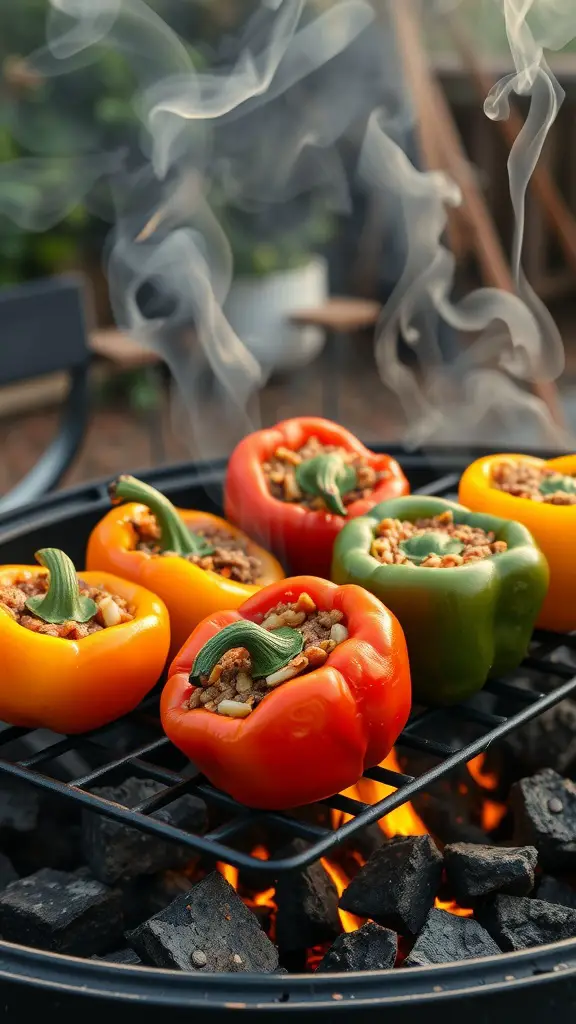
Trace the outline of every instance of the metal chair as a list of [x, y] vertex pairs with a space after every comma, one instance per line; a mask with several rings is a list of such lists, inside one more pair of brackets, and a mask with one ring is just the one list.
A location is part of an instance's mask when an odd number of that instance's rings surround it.
[[0, 498], [0, 512], [33, 502], [57, 485], [77, 454], [85, 432], [88, 415], [88, 372], [90, 357], [88, 348], [84, 306], [85, 300], [84, 285], [81, 277], [69, 276], [32, 282], [0, 292], [0, 387], [56, 372], [68, 372], [70, 384], [57, 434], [37, 463], [12, 490]]

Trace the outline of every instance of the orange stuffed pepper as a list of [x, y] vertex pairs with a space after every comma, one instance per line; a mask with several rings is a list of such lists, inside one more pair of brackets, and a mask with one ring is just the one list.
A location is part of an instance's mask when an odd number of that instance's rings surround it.
[[206, 616], [223, 609], [237, 608], [262, 587], [284, 577], [283, 569], [273, 556], [250, 540], [244, 533], [218, 516], [206, 512], [175, 508], [165, 496], [150, 486], [130, 476], [122, 476], [110, 486], [112, 502], [128, 502], [109, 511], [93, 530], [88, 543], [86, 567], [113, 572], [146, 587], [162, 598], [169, 611], [172, 637], [171, 653], [175, 654], [197, 624]]
[[528, 528], [546, 557], [550, 567], [550, 584], [537, 624], [543, 628], [555, 631], [570, 631], [576, 628], [576, 455], [566, 455], [547, 461], [537, 457], [515, 454], [498, 454], [479, 459], [468, 467], [462, 477], [459, 490], [459, 500], [475, 512], [488, 512], [496, 516], [518, 521]]
[[159, 678], [164, 667], [170, 640], [168, 613], [162, 602], [153, 594], [135, 584], [100, 571], [83, 573], [78, 578], [72, 563], [62, 550], [44, 549], [36, 553], [40, 566], [8, 565], [0, 566], [0, 638], [2, 684], [0, 688], [0, 720], [19, 726], [50, 729], [58, 733], [72, 734], [93, 730], [133, 710]]

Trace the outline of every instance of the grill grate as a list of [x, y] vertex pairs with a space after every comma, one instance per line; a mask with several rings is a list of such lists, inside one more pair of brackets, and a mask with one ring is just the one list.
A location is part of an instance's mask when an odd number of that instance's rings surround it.
[[[158, 836], [187, 845], [194, 852], [271, 878], [312, 863], [370, 823], [376, 822], [459, 765], [484, 752], [494, 742], [576, 691], [576, 668], [570, 664], [572, 652], [576, 653], [576, 635], [561, 636], [536, 630], [529, 654], [520, 669], [505, 679], [491, 680], [481, 694], [452, 709], [423, 709], [414, 713], [397, 744], [438, 757], [438, 764], [416, 778], [378, 766], [366, 772], [364, 777], [395, 788], [395, 792], [370, 805], [340, 794], [323, 802], [325, 806], [353, 816], [339, 828], [333, 829], [293, 817], [289, 813], [252, 811], [212, 786], [201, 774], [190, 774], [190, 769], [174, 770], [161, 764], [171, 746], [162, 732], [158, 716], [158, 696], [150, 697], [120, 724], [132, 728], [134, 736], [148, 737], [113, 758], [115, 724], [81, 737], [52, 737], [28, 757], [10, 761], [5, 755], [6, 745], [29, 736], [31, 745], [40, 745], [41, 733], [10, 726], [0, 732], [0, 771], [90, 810]], [[185, 793], [195, 793], [227, 819], [205, 835], [194, 835], [150, 816]], [[129, 808], [107, 801], [91, 792], [89, 788], [112, 784], [122, 772], [154, 779], [167, 787], [135, 808]], [[288, 839], [298, 836], [308, 841], [309, 847], [299, 855], [263, 861], [235, 847], [255, 827], [283, 834]], [[75, 753], [103, 762], [88, 773], [71, 781], [62, 781], [47, 769], [61, 756]], [[452, 497], [459, 475], [450, 473], [416, 492]], [[458, 723], [478, 734], [466, 744], [453, 746], [441, 738]], [[522, 682], [528, 672], [536, 688], [539, 678], [546, 677], [544, 690], [526, 689]], [[495, 713], [493, 705], [511, 707], [507, 715]]]

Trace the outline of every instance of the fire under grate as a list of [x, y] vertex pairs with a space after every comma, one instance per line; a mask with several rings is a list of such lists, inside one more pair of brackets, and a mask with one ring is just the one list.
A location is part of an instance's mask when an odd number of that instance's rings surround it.
[[[51, 739], [29, 756], [14, 761], [0, 756], [0, 771], [83, 807], [143, 831], [187, 846], [192, 852], [273, 878], [310, 864], [423, 791], [458, 766], [487, 751], [491, 744], [576, 692], [576, 670], [571, 660], [576, 651], [576, 634], [562, 635], [536, 631], [527, 657], [518, 671], [502, 679], [491, 680], [481, 693], [463, 704], [447, 709], [416, 709], [396, 745], [438, 757], [438, 764], [416, 777], [381, 767], [368, 770], [364, 777], [395, 788], [393, 793], [370, 805], [340, 794], [323, 801], [324, 806], [352, 817], [335, 830], [294, 817], [289, 813], [253, 811], [212, 786], [201, 774], [174, 770], [159, 763], [171, 747], [162, 732], [158, 715], [158, 695], [151, 696], [134, 712], [121, 720], [121, 727], [137, 736], [145, 733], [151, 738], [133, 745], [118, 756], [113, 740], [116, 723], [86, 735]], [[150, 816], [186, 793], [197, 795], [227, 819], [207, 833], [198, 836]], [[166, 787], [135, 808], [120, 806], [90, 792], [90, 787], [111, 784], [121, 771], [154, 780]], [[255, 826], [284, 834], [287, 840], [297, 837], [307, 840], [308, 848], [297, 855], [262, 860], [233, 846]], [[49, 773], [48, 766], [62, 756], [74, 752], [103, 762], [85, 775], [66, 782]], [[451, 473], [414, 492], [452, 497], [459, 476]], [[0, 755], [13, 741], [31, 739], [34, 730], [6, 726], [0, 733]], [[444, 741], [456, 725], [464, 735], [472, 730], [478, 734], [463, 744]], [[532, 688], [528, 689], [521, 684], [527, 670], [531, 674]], [[538, 691], [539, 677], [547, 685]], [[510, 709], [506, 715], [501, 713], [503, 706]]]

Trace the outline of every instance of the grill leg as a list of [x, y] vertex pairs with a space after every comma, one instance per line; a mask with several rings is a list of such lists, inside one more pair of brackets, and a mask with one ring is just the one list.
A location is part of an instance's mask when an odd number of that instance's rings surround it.
[[164, 405], [164, 380], [163, 367], [149, 366], [146, 370], [146, 375], [152, 391], [157, 391], [157, 400], [155, 405], [144, 412], [144, 423], [149, 437], [151, 461], [154, 467], [163, 465], [166, 460], [166, 453], [164, 441], [164, 425], [163, 421]]
[[337, 422], [339, 418], [340, 402], [340, 389], [345, 367], [345, 348], [347, 336], [341, 332], [327, 331], [325, 343], [322, 355], [322, 408], [324, 417]]

